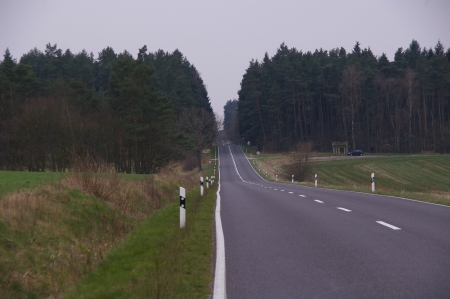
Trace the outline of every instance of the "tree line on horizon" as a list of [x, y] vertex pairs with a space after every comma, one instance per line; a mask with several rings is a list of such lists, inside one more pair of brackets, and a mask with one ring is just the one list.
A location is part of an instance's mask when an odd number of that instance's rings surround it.
[[327, 51], [322, 49], [304, 53], [282, 43], [274, 56], [270, 58], [266, 53], [262, 61], [252, 60], [243, 77], [237, 99], [228, 101], [224, 107], [224, 128], [230, 138], [237, 142], [250, 142], [262, 149], [270, 151], [279, 151], [290, 150], [297, 142], [312, 142], [317, 151], [331, 151], [333, 141], [348, 142], [351, 149], [361, 149], [368, 152], [379, 152], [415, 153], [425, 151], [444, 153], [450, 153], [450, 49], [445, 50], [440, 40], [434, 48], [422, 49], [416, 40], [413, 40], [407, 49], [398, 48], [393, 61], [389, 61], [384, 53], [378, 57], [373, 54], [370, 48], [362, 49], [358, 41], [349, 54], [344, 48], [337, 48]]
[[7, 170], [52, 171], [65, 171], [75, 166], [76, 161], [89, 161], [92, 167], [100, 163], [113, 164], [116, 171], [127, 173], [154, 173], [171, 161], [189, 155], [195, 156], [201, 165], [200, 157], [202, 149], [210, 145], [214, 139], [216, 128], [215, 118], [205, 86], [196, 68], [176, 49], [172, 54], [161, 50], [149, 54], [146, 46], [142, 47], [135, 58], [128, 52], [117, 53], [110, 47], [104, 48], [95, 60], [93, 54], [85, 51], [75, 54], [68, 49], [64, 52], [55, 45], [47, 44], [44, 53], [35, 48], [22, 56], [18, 63], [11, 55], [7, 48], [0, 66], [0, 169]]

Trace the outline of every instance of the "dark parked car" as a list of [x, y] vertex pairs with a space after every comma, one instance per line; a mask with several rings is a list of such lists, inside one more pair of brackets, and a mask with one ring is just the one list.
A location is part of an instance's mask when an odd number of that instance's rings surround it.
[[348, 152], [348, 154], [346, 155], [351, 156], [363, 156], [363, 151], [361, 150], [355, 150]]

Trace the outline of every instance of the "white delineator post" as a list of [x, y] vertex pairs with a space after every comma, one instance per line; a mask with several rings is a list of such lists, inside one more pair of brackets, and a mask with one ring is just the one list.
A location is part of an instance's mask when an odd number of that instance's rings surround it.
[[294, 183], [294, 175], [292, 175], [292, 183]]
[[185, 188], [181, 187], [180, 187], [180, 228], [184, 228], [186, 224], [186, 204], [185, 202], [186, 200], [185, 195], [186, 197]]
[[209, 188], [209, 180], [207, 175], [206, 178], [206, 188]]
[[372, 188], [372, 192], [375, 192], [375, 176], [373, 172], [371, 175], [371, 182]]
[[203, 178], [203, 177], [200, 177], [200, 193], [202, 197], [204, 193]]
[[278, 175], [276, 175], [276, 181], [278, 181]]
[[315, 175], [315, 187], [317, 187], [318, 181], [318, 177], [316, 173]]

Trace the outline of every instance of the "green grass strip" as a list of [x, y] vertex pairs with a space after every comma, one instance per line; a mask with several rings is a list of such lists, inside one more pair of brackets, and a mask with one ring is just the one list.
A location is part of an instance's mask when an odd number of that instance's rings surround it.
[[[312, 171], [305, 182], [295, 183], [314, 187], [314, 174], [318, 174], [318, 187], [371, 193], [371, 173], [375, 173], [376, 194], [403, 197], [437, 204], [450, 205], [450, 183], [449, 179], [450, 167], [450, 154], [435, 154], [433, 155], [378, 155], [362, 157], [353, 157], [345, 159], [338, 159], [311, 161]], [[268, 180], [275, 181], [275, 175], [279, 173], [282, 166], [274, 167], [264, 161], [268, 160], [272, 162], [278, 160], [293, 161], [288, 153], [278, 153], [276, 154], [266, 154], [258, 156], [253, 155], [251, 164], [260, 175], [265, 178], [265, 171], [268, 171]], [[278, 176], [286, 182], [287, 178]], [[311, 156], [317, 156], [316, 152]]]
[[199, 190], [193, 190], [186, 195], [186, 226], [183, 230], [179, 228], [179, 201], [161, 210], [132, 232], [128, 239], [109, 254], [96, 271], [89, 275], [80, 283], [63, 296], [67, 298], [206, 298], [211, 292], [213, 241], [213, 222], [215, 202], [215, 193], [218, 184], [216, 182], [213, 187], [206, 190], [205, 196], [200, 197]]

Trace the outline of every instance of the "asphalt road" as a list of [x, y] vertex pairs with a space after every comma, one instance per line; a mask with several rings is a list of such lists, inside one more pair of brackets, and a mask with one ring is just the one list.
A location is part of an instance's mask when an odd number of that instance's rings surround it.
[[[226, 293], [228, 299], [239, 298], [450, 298], [450, 208], [397, 198], [276, 183], [266, 182], [256, 174], [238, 146], [220, 146], [221, 216], [225, 241]], [[237, 173], [234, 165], [233, 158], [237, 167]]]

